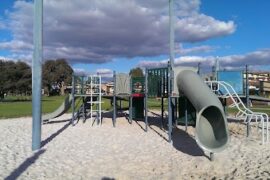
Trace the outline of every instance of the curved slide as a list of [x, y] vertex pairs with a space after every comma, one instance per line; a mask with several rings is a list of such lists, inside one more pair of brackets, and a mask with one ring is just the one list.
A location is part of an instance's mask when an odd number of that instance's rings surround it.
[[225, 148], [229, 141], [229, 136], [227, 124], [227, 120], [222, 106], [218, 98], [209, 88], [195, 72], [188, 70], [184, 70], [177, 74], [177, 85], [179, 92], [185, 95], [190, 101], [195, 108], [197, 117], [196, 118], [196, 140], [199, 146], [203, 149], [210, 152], [220, 152]]
[[70, 107], [72, 103], [72, 95], [70, 95], [66, 97], [64, 101], [59, 107], [58, 109], [57, 109], [53, 112], [48, 114], [42, 115], [42, 121], [47, 121], [54, 118], [58, 117], [64, 114]]

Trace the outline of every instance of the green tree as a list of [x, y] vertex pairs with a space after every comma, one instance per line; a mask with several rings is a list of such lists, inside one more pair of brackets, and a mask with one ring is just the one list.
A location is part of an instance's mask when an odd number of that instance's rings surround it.
[[26, 93], [31, 91], [31, 69], [29, 65], [28, 65], [24, 62], [19, 61], [17, 62], [0, 60], [0, 99], [3, 99], [5, 93], [9, 93], [22, 94], [22, 93], [26, 94]]
[[139, 67], [135, 68], [134, 68], [130, 70], [129, 75], [132, 77], [143, 77], [144, 75], [143, 74], [143, 70]]
[[19, 62], [16, 63], [16, 79], [17, 81], [16, 85], [17, 93], [24, 94], [29, 94], [27, 93], [31, 92], [31, 88], [32, 76], [31, 67], [27, 64], [24, 62], [19, 61]]
[[50, 95], [59, 94], [60, 90], [64, 83], [66, 85], [71, 84], [72, 80], [72, 76], [73, 70], [66, 61], [65, 59], [59, 59], [57, 60], [47, 60], [43, 65], [43, 87], [46, 88], [49, 94]]

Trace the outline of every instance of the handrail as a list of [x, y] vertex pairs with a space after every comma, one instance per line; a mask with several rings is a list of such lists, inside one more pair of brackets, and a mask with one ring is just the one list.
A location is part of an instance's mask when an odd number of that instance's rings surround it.
[[[226, 93], [221, 97], [225, 98], [229, 98], [230, 97], [233, 102], [234, 105], [238, 110], [237, 114], [234, 116], [239, 119], [243, 118], [245, 123], [250, 123], [253, 118], [255, 118], [255, 121], [260, 120], [262, 127], [262, 144], [270, 142], [269, 141], [269, 118], [267, 114], [266, 113], [258, 112], [254, 112], [246, 107], [244, 103], [243, 103], [241, 99], [238, 95], [235, 90], [229, 83], [222, 81], [207, 81], [205, 82], [213, 92], [220, 92], [220, 86], [225, 89]], [[266, 135], [265, 132], [265, 120], [267, 124], [266, 125]], [[213, 87], [218, 87], [215, 89], [213, 89]], [[235, 97], [238, 101], [237, 103], [235, 99]], [[266, 142], [265, 139], [265, 135], [266, 137]]]

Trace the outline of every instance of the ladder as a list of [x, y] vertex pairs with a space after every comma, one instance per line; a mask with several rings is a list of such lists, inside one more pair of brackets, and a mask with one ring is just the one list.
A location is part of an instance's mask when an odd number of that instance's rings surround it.
[[101, 109], [102, 98], [101, 85], [101, 76], [99, 75], [91, 75], [90, 77], [89, 75], [90, 91], [90, 101], [86, 102], [90, 104], [90, 118], [93, 123], [96, 119], [97, 120], [97, 124], [101, 125], [102, 118], [101, 115], [102, 110]]

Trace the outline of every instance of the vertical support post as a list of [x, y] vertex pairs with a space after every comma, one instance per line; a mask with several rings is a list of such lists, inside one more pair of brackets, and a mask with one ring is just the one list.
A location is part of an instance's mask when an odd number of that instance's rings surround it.
[[102, 110], [101, 105], [102, 101], [101, 88], [101, 77], [102, 76], [98, 75], [99, 85], [99, 98], [98, 102], [99, 108], [99, 125], [101, 125], [102, 121]]
[[187, 132], [188, 121], [188, 117], [187, 104], [187, 99], [185, 96], [185, 131]]
[[198, 69], [197, 73], [200, 77], [201, 71], [201, 62], [199, 62], [198, 65]]
[[248, 116], [247, 117], [247, 125], [246, 123], [247, 129], [246, 136], [249, 137], [250, 133], [250, 118], [252, 117]]
[[132, 105], [133, 101], [132, 103], [133, 99], [132, 95], [130, 95], [130, 102], [129, 106], [130, 104], [129, 111], [129, 118], [131, 125], [132, 123], [133, 118], [132, 115], [132, 110], [133, 106]]
[[214, 153], [212, 152], [210, 152], [210, 161], [214, 161]]
[[168, 77], [169, 77], [168, 80], [168, 135], [169, 139], [168, 140], [171, 144], [172, 138], [172, 109], [171, 94], [171, 67], [170, 64], [168, 68], [169, 68], [168, 72], [169, 70]]
[[164, 127], [164, 97], [162, 97], [161, 100], [161, 122], [162, 124], [161, 123], [163, 129]]
[[171, 89], [171, 78], [172, 74], [171, 70], [174, 65], [174, 49], [175, 51], [174, 44], [174, 19], [173, 10], [174, 0], [169, 0], [169, 22], [170, 28], [169, 26], [170, 32], [169, 38], [170, 52], [170, 60], [168, 70], [168, 106], [169, 125], [168, 130], [169, 142], [171, 142], [172, 124], [172, 114]]
[[147, 102], [148, 98], [148, 76], [147, 67], [145, 70], [145, 89], [144, 94], [145, 92], [144, 103], [145, 108], [144, 106], [145, 114], [145, 130], [147, 133], [148, 127], [148, 106]]
[[248, 74], [248, 65], [246, 65], [246, 84], [245, 82], [246, 86], [246, 107], [249, 108], [249, 87]]
[[[86, 104], [85, 99], [86, 99], [84, 95], [85, 95], [84, 91], [85, 93], [84, 88], [84, 76], [82, 76], [81, 79], [81, 86], [82, 90], [81, 88], [81, 93], [83, 96], [82, 100], [83, 98], [83, 114], [84, 120], [86, 120], [86, 116], [85, 113], [86, 111], [85, 106], [85, 102]], [[91, 91], [92, 93], [92, 88]]]
[[175, 98], [175, 116], [174, 114], [175, 121], [175, 125], [177, 128], [178, 123], [178, 119], [177, 121], [178, 117], [178, 100], [176, 96]]
[[113, 127], [115, 127], [116, 117], [116, 110], [117, 112], [116, 105], [116, 72], [115, 71], [113, 72], [114, 86], [113, 101]]
[[73, 127], [75, 125], [74, 121], [75, 123], [75, 76], [73, 73], [72, 78], [72, 123]]
[[32, 117], [33, 121], [32, 126], [32, 150], [36, 150], [40, 148], [41, 146], [41, 93], [42, 71], [43, 49], [42, 42], [43, 44], [43, 32], [42, 28], [43, 24], [43, 0], [35, 0], [34, 3], [34, 20], [33, 25], [34, 23], [33, 32], [34, 37], [33, 39], [34, 47], [34, 51], [32, 63]]
[[93, 110], [94, 106], [93, 99], [93, 91], [92, 93], [93, 89], [93, 77], [91, 76], [87, 77], [90, 79], [90, 120], [94, 122], [93, 119]]
[[170, 28], [169, 26], [170, 32], [170, 39], [169, 37], [170, 41], [170, 64], [173, 68], [174, 66], [174, 53], [175, 49], [174, 44], [175, 46], [174, 42], [175, 44], [174, 39], [174, 0], [169, 0], [169, 18], [170, 16], [169, 20]]

